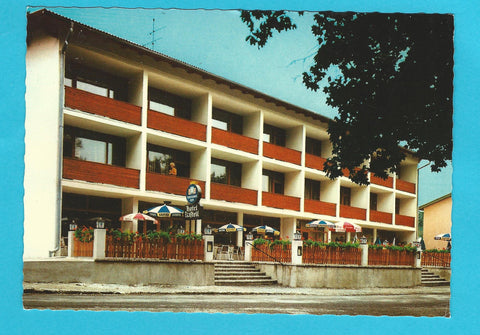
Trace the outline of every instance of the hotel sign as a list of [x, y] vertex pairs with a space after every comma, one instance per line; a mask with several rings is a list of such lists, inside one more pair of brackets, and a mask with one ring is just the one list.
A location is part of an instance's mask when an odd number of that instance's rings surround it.
[[200, 206], [200, 202], [202, 191], [200, 186], [192, 183], [188, 187], [186, 193], [186, 198], [187, 202], [186, 209], [184, 215], [185, 220], [193, 220], [200, 219], [201, 215], [201, 211], [202, 207]]

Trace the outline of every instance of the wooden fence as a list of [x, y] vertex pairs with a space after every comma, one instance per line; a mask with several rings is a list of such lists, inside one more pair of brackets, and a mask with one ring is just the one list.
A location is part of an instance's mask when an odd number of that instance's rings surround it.
[[93, 245], [94, 245], [93, 241], [87, 242], [82, 242], [76, 238], [74, 238], [73, 241], [73, 257], [93, 257]]
[[336, 247], [314, 246], [305, 246], [303, 250], [302, 261], [303, 264], [342, 264], [361, 265], [361, 249], [357, 248], [342, 248]]
[[161, 239], [148, 240], [146, 239], [138, 239], [131, 241], [125, 239], [117, 240], [107, 235], [106, 244], [106, 257], [125, 258], [175, 259], [176, 260], [204, 260], [204, 244], [202, 240], [193, 240], [177, 239], [173, 238], [171, 242]]
[[271, 262], [274, 261], [278, 261], [284, 263], [291, 263], [291, 244], [283, 245], [275, 245], [272, 247], [266, 244], [258, 245], [252, 248], [252, 261], [267, 261]]
[[450, 267], [451, 259], [451, 255], [450, 253], [442, 252], [423, 252], [422, 255], [422, 259], [421, 264], [422, 266], [443, 267]]
[[415, 266], [416, 264], [416, 253], [414, 252], [384, 249], [369, 249], [368, 254], [368, 265], [392, 265]]

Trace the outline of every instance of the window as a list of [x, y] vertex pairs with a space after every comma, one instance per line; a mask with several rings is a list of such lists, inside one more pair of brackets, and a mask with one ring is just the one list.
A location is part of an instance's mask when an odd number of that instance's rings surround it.
[[346, 187], [341, 187], [340, 190], [340, 204], [350, 206], [351, 200], [351, 189]]
[[285, 146], [286, 136], [285, 130], [266, 124], [264, 124], [263, 137], [263, 141], [266, 142], [280, 146]]
[[307, 137], [306, 140], [306, 153], [321, 157], [321, 150], [322, 148], [321, 141], [311, 138]]
[[127, 100], [127, 86], [125, 80], [113, 75], [101, 71], [97, 69], [89, 68], [79, 64], [71, 63], [67, 65], [64, 83], [67, 86], [79, 89], [98, 95], [114, 99], [125, 101]]
[[314, 200], [320, 200], [320, 181], [313, 180], [309, 179], [305, 179], [305, 199]]
[[400, 200], [401, 199], [397, 198], [395, 200], [395, 214], [400, 214]]
[[238, 134], [242, 134], [243, 124], [243, 120], [242, 116], [225, 111], [217, 108], [213, 108], [212, 115], [212, 123], [213, 127]]
[[370, 193], [370, 209], [373, 210], [377, 211], [377, 207], [378, 195], [376, 193]]
[[118, 137], [94, 132], [74, 127], [65, 126], [63, 144], [63, 153], [64, 157], [76, 158], [76, 159], [112, 165], [125, 166], [125, 152], [126, 144], [125, 139]]
[[148, 171], [158, 173], [164, 174], [168, 174], [171, 162], [174, 162], [177, 170], [177, 176], [184, 177], [190, 177], [190, 153], [169, 148], [148, 144], [147, 148], [148, 154]]
[[211, 182], [219, 183], [241, 187], [241, 170], [242, 168], [240, 164], [226, 161], [218, 159], [212, 158], [211, 167]]
[[191, 101], [187, 99], [167, 92], [152, 88], [149, 88], [149, 109], [155, 111], [182, 118], [189, 120], [191, 119]]
[[262, 190], [265, 192], [280, 194], [284, 194], [284, 175], [281, 173], [276, 172], [268, 170], [263, 170], [262, 174]]

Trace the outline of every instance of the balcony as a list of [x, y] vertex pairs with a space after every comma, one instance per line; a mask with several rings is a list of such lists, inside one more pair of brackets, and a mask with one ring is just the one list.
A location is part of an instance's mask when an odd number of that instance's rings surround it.
[[267, 142], [263, 142], [263, 156], [295, 164], [300, 165], [301, 161], [301, 152], [292, 149], [279, 146]]
[[326, 161], [326, 159], [325, 158], [306, 153], [305, 156], [305, 166], [309, 168], [317, 169], [318, 170], [323, 171], [324, 165], [324, 164]]
[[416, 190], [415, 184], [410, 182], [405, 181], [400, 179], [397, 179], [396, 182], [396, 188], [397, 190], [415, 194]]
[[262, 192], [262, 205], [264, 206], [283, 209], [287, 209], [296, 211], [300, 211], [300, 199], [296, 197], [289, 196], [278, 194], [266, 192]]
[[137, 125], [141, 125], [141, 107], [136, 106], [125, 102], [105, 97], [81, 90], [66, 86], [65, 89], [65, 106], [69, 108], [75, 109], [94, 114], [129, 123]]
[[385, 180], [376, 176], [372, 174], [370, 176], [370, 182], [373, 184], [382, 186], [390, 188], [393, 188], [393, 179], [392, 177], [388, 177]]
[[347, 218], [363, 220], [366, 220], [366, 209], [360, 208], [344, 205], [340, 205], [340, 217]]
[[217, 183], [211, 183], [211, 191], [210, 195], [211, 199], [219, 200], [223, 200], [228, 202], [245, 203], [243, 204], [257, 205], [257, 191], [229, 185]]
[[336, 216], [336, 205], [335, 203], [331, 203], [315, 200], [305, 199], [304, 202], [304, 211], [307, 212], [326, 215], [332, 216]]
[[139, 189], [139, 170], [116, 166], [99, 163], [67, 158], [63, 158], [63, 179], [81, 180], [89, 182], [114, 185], [124, 187], [135, 188]]
[[173, 134], [190, 138], [202, 141], [206, 141], [206, 126], [202, 124], [194, 122], [181, 118], [158, 112], [150, 110], [148, 110], [148, 119], [147, 124], [149, 128], [158, 130]]
[[395, 214], [395, 224], [409, 227], [415, 227], [415, 218], [413, 217], [402, 215]]
[[392, 224], [392, 214], [390, 213], [383, 212], [372, 210], [370, 210], [370, 221], [375, 222], [385, 223], [388, 224]]
[[212, 128], [212, 143], [222, 145], [234, 149], [254, 154], [258, 154], [258, 140], [238, 134], [234, 133], [215, 128]]
[[[188, 187], [191, 184], [192, 180], [191, 178], [180, 177], [176, 176], [160, 174], [161, 173], [146, 172], [146, 190], [151, 191], [155, 191], [172, 194], [179, 195], [185, 195]], [[205, 182], [198, 181], [198, 185], [205, 191]]]

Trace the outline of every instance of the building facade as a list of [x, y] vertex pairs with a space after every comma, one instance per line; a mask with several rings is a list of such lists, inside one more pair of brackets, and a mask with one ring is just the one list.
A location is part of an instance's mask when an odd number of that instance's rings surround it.
[[[202, 220], [183, 223], [187, 231], [201, 232], [206, 223], [213, 227], [235, 222], [249, 229], [265, 224], [280, 230], [282, 239], [291, 238], [297, 230], [306, 238], [323, 240], [348, 239], [352, 236], [305, 228], [305, 224], [314, 219], [322, 219], [334, 222], [348, 221], [360, 225], [370, 242], [381, 239], [411, 242], [416, 238], [417, 178], [417, 159], [410, 155], [403, 161], [399, 175], [391, 175], [385, 180], [371, 175], [368, 187], [354, 184], [346, 176], [331, 181], [322, 170], [325, 159], [332, 153], [327, 132], [327, 118], [204, 71], [195, 67], [45, 10], [28, 15], [25, 142], [25, 212], [24, 257], [46, 257], [57, 253], [61, 236], [66, 236], [67, 222], [75, 217], [80, 225], [88, 225], [91, 218], [99, 216], [110, 219], [110, 226], [118, 226], [120, 215], [144, 210], [167, 201], [182, 209], [186, 204], [185, 193], [189, 183], [196, 183], [202, 187]], [[168, 174], [171, 161], [175, 164], [177, 175]], [[242, 233], [234, 237], [237, 244], [242, 244]], [[172, 223], [161, 221], [162, 230]]]
[[426, 249], [446, 249], [448, 242], [441, 240], [435, 240], [434, 237], [441, 234], [451, 234], [452, 220], [451, 222], [452, 202], [451, 193], [441, 197], [419, 207], [420, 210], [423, 210], [423, 237]]

